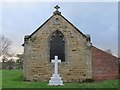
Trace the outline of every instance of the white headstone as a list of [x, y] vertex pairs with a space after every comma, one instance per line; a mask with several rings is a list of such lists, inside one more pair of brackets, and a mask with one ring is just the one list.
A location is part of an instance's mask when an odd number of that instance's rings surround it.
[[62, 82], [61, 78], [58, 73], [58, 63], [61, 63], [61, 60], [58, 60], [58, 56], [55, 56], [55, 60], [52, 60], [52, 63], [54, 63], [54, 73], [51, 78], [51, 80], [49, 80], [49, 84], [47, 85], [53, 85], [58, 86], [59, 85], [63, 85], [63, 80]]

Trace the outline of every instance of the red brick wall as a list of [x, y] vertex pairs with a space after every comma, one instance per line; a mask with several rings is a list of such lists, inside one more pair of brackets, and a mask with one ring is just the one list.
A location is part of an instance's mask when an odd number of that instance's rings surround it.
[[92, 66], [93, 74], [92, 72], [93, 76], [93, 80], [104, 80], [113, 79], [117, 79], [118, 77], [118, 59], [114, 56], [103, 51], [93, 46], [92, 47]]

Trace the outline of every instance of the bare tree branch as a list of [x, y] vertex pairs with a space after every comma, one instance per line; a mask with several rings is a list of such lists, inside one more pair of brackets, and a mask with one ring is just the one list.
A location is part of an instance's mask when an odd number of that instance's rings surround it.
[[9, 52], [8, 51], [10, 47], [11, 43], [11, 41], [9, 39], [2, 35], [1, 37], [0, 35], [0, 55], [8, 54]]

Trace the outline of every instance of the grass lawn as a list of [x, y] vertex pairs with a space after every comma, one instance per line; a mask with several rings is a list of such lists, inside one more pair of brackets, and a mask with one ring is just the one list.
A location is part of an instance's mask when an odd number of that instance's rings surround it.
[[22, 80], [23, 78], [22, 74], [22, 70], [2, 70], [2, 88], [118, 88], [118, 80], [109, 80], [100, 82], [88, 83], [64, 83], [64, 86], [50, 86], [46, 85], [49, 83], [47, 82], [26, 82]]

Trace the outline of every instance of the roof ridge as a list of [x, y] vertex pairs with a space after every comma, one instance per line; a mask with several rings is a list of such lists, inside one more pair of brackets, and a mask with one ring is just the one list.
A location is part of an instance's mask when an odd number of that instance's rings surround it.
[[[31, 34], [26, 38], [31, 38], [31, 36], [35, 33], [44, 25], [54, 16], [57, 14], [53, 14], [50, 18], [49, 18], [41, 25]], [[64, 19], [71, 25], [80, 33], [84, 36], [86, 37], [86, 35], [84, 34], [76, 27], [68, 20], [62, 15], [60, 14], [57, 15], [59, 15]]]

